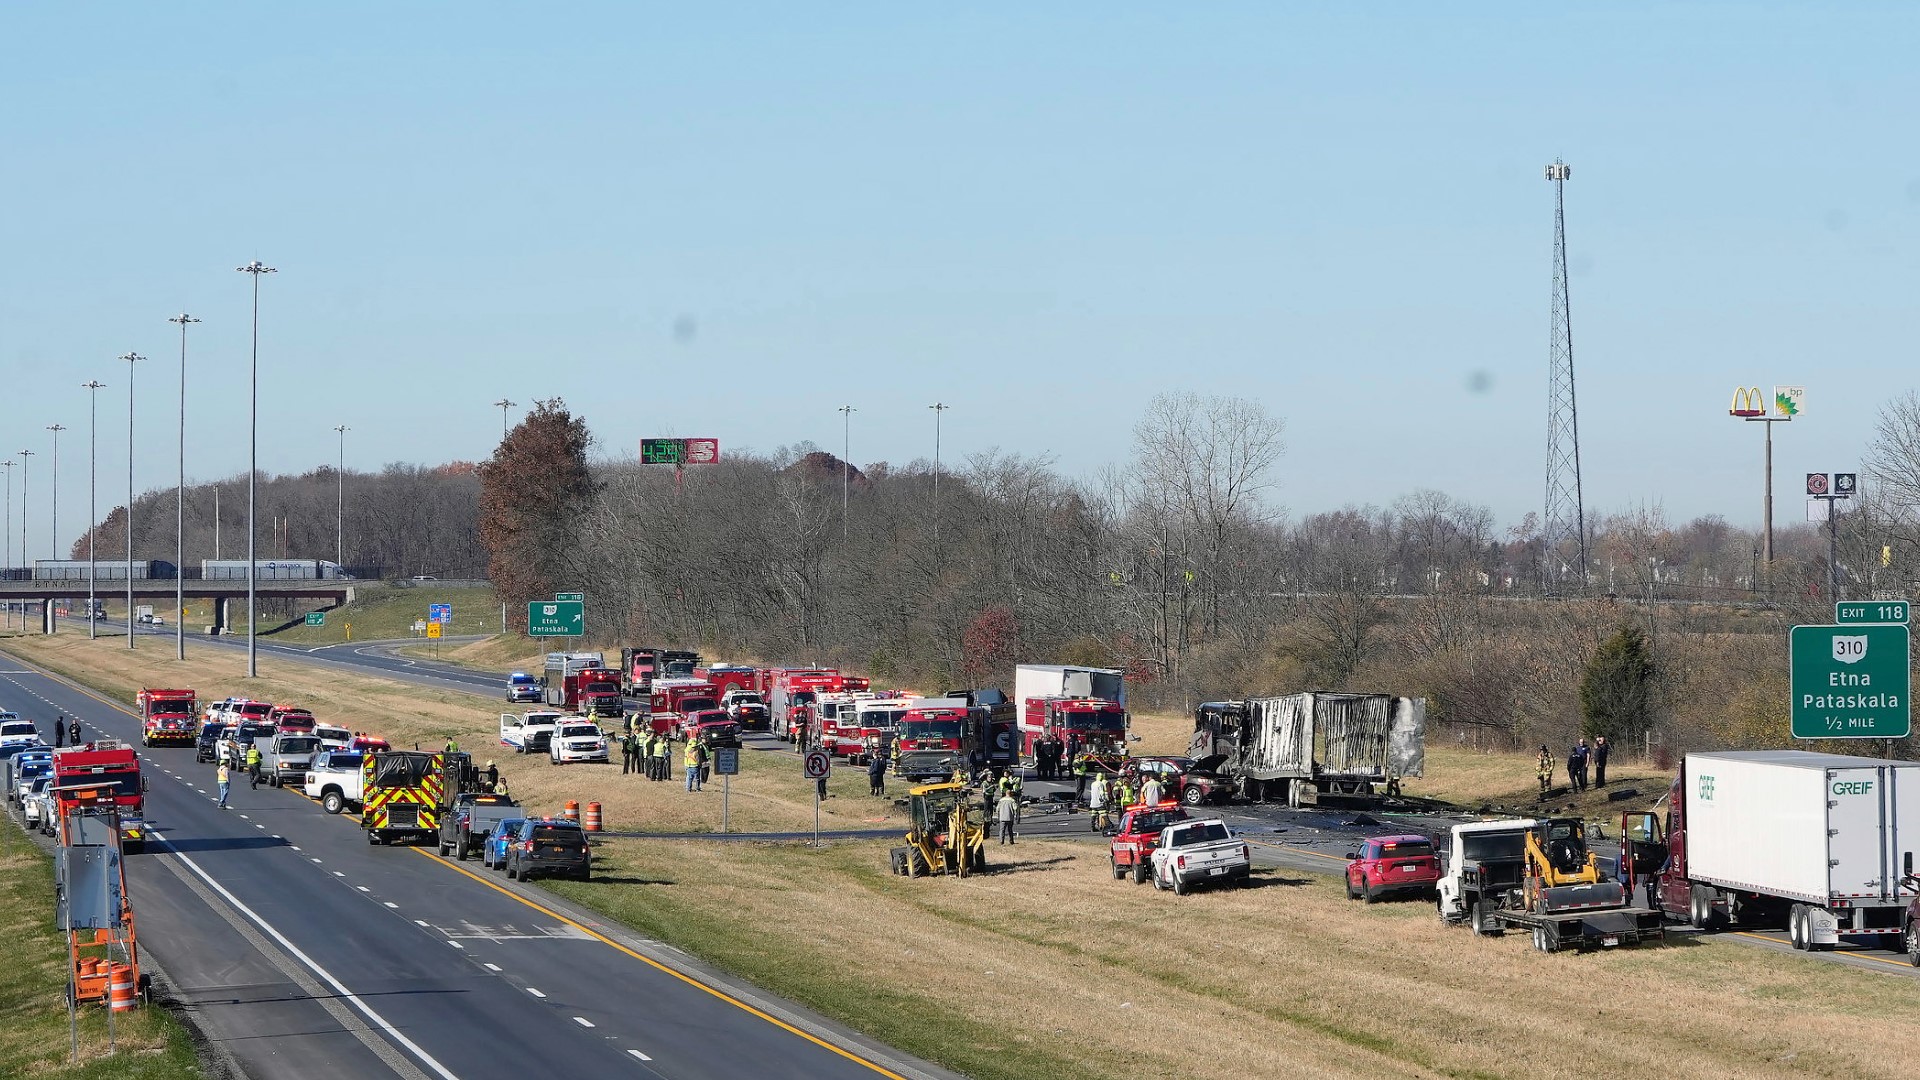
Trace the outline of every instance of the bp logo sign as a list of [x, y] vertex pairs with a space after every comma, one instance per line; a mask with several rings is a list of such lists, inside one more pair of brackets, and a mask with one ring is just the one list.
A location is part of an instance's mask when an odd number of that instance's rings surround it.
[[1700, 800], [1711, 801], [1714, 795], [1715, 777], [1708, 775], [1701, 775], [1698, 779], [1698, 791]]

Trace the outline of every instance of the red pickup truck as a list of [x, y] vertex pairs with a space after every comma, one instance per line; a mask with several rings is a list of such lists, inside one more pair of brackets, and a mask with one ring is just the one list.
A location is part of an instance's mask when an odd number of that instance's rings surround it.
[[1146, 882], [1151, 872], [1150, 860], [1162, 831], [1170, 825], [1190, 819], [1179, 803], [1167, 802], [1151, 806], [1138, 805], [1125, 811], [1110, 844], [1110, 858], [1113, 877], [1119, 880], [1131, 872], [1134, 883]]

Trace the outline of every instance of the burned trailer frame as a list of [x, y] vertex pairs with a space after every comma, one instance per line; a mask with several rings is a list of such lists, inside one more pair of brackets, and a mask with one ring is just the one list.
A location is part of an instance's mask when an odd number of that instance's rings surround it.
[[1217, 761], [1213, 771], [1236, 779], [1244, 796], [1253, 801], [1284, 797], [1292, 807], [1338, 801], [1369, 801], [1380, 795], [1397, 795], [1401, 778], [1424, 775], [1425, 699], [1379, 694], [1313, 692], [1277, 697], [1203, 703], [1195, 712], [1195, 730], [1186, 755], [1198, 761]]

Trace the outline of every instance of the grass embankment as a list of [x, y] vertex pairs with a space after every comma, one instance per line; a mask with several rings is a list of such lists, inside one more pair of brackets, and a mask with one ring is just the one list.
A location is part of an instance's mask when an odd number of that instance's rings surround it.
[[114, 1021], [116, 1054], [109, 1055], [108, 1019], [101, 1005], [88, 1005], [79, 1011], [79, 1065], [73, 1064], [65, 989], [68, 980], [66, 947], [53, 922], [54, 885], [51, 861], [8, 820], [0, 823], [5, 839], [0, 842], [0, 1076], [29, 1076], [60, 1080], [140, 1080], [202, 1076], [188, 1033], [165, 1009], [147, 1007], [120, 1014]]
[[[351, 624], [352, 641], [392, 640], [415, 637], [412, 628], [414, 621], [427, 619], [430, 604], [451, 604], [453, 619], [442, 631], [449, 636], [496, 633], [499, 628], [500, 602], [492, 589], [481, 587], [447, 587], [434, 582], [410, 583], [375, 583], [355, 584], [356, 600], [342, 607], [325, 611], [325, 626], [296, 625], [272, 635], [274, 643], [322, 645], [347, 641], [346, 625]], [[269, 625], [263, 618], [262, 630]]]
[[[481, 640], [440, 647], [422, 643], [402, 646], [397, 650], [401, 655], [434, 659], [464, 668], [497, 673], [519, 670], [539, 674], [542, 670], [546, 651], [540, 643], [518, 634], [494, 634]], [[608, 656], [609, 663], [618, 664], [617, 653]]]
[[[964, 880], [899, 880], [886, 874], [886, 841], [807, 845], [611, 839], [601, 848], [603, 877], [591, 883], [554, 883], [554, 890], [763, 986], [914, 1053], [982, 1078], [1174, 1075], [1190, 1071], [1194, 1046], [1238, 1075], [1576, 1077], [1679, 1071], [1700, 1076], [1899, 1077], [1920, 1030], [1920, 994], [1909, 981], [1720, 942], [1688, 942], [1588, 956], [1537, 954], [1521, 934], [1494, 940], [1438, 925], [1425, 901], [1368, 906], [1346, 901], [1336, 880], [1282, 871], [1258, 874], [1255, 888], [1181, 898], [1110, 878], [1099, 847], [1064, 840], [991, 849], [992, 873]], [[498, 710], [467, 697], [304, 668], [275, 658], [262, 664], [269, 683], [333, 719], [430, 738], [464, 716], [472, 739]], [[717, 819], [717, 795], [634, 781], [604, 768], [507, 761], [517, 788], [550, 810], [558, 797], [605, 798], [615, 827], [683, 828]], [[21, 654], [124, 688], [155, 678], [225, 693], [239, 686], [238, 661], [223, 654], [190, 660], [188, 674], [160, 650], [88, 649], [85, 640], [15, 640]], [[790, 760], [749, 753], [735, 787], [735, 811], [767, 824], [810, 821], [811, 801]], [[1528, 760], [1438, 747], [1429, 762], [1431, 787], [1469, 801], [1533, 782]], [[827, 812], [846, 825], [883, 809], [849, 772], [839, 775]], [[1158, 723], [1142, 746], [1177, 733], [1177, 720]]]

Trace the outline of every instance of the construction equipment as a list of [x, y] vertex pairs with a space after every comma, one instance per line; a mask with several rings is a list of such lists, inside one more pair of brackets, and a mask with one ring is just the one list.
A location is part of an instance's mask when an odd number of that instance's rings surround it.
[[985, 870], [986, 823], [984, 810], [968, 798], [968, 786], [958, 781], [917, 786], [909, 790], [909, 829], [905, 836], [907, 845], [891, 849], [892, 873], [912, 877], [934, 874], [952, 874], [962, 877]]
[[1553, 914], [1566, 911], [1597, 910], [1624, 907], [1627, 895], [1619, 882], [1607, 879], [1586, 843], [1584, 823], [1576, 818], [1553, 818], [1536, 821], [1525, 837], [1526, 875], [1523, 882], [1525, 909], [1535, 914]]
[[[119, 1009], [150, 998], [150, 976], [142, 971], [133, 913], [124, 870], [123, 826], [119, 807], [113, 800], [111, 787], [81, 786], [62, 791], [56, 806], [60, 814], [55, 868], [56, 920], [67, 942], [69, 979], [65, 994], [72, 1005], [98, 1001]], [[124, 992], [127, 997], [109, 1001]]]

